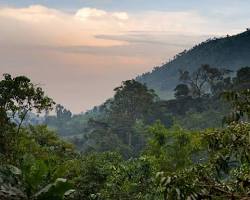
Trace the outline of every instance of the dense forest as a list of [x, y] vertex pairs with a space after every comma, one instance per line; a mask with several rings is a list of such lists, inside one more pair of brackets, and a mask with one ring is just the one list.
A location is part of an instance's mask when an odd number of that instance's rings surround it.
[[[249, 31], [236, 36], [219, 39], [211, 40], [177, 56], [175, 60], [149, 74], [139, 78], [125, 81], [119, 86], [114, 89], [114, 96], [102, 104], [85, 113], [76, 115], [62, 105], [58, 104], [51, 98], [46, 95], [45, 91], [26, 76], [13, 76], [9, 74], [4, 74], [0, 81], [0, 200], [10, 200], [134, 200], [191, 200], [210, 199], [221, 200], [225, 199], [238, 200], [250, 199], [250, 67], [244, 64], [249, 58], [249, 42], [240, 42], [250, 37]], [[176, 81], [169, 83], [167, 90], [172, 89], [173, 96], [170, 100], [162, 98], [146, 80], [148, 76], [153, 77], [161, 70], [174, 70], [170, 66], [183, 61], [179, 68], [174, 69]], [[167, 74], [160, 73], [162, 77], [152, 78], [160, 84], [169, 79]], [[239, 54], [246, 59], [239, 63], [240, 58], [232, 62]], [[241, 46], [243, 52], [237, 51], [231, 46]], [[191, 64], [191, 60], [200, 66], [194, 68]], [[193, 58], [193, 54], [200, 56], [199, 60]], [[189, 58], [190, 62], [183, 62]], [[221, 60], [218, 59], [219, 51]]]
[[[0, 122], [1, 127], [0, 154], [1, 158], [0, 169], [0, 199], [29, 199], [46, 200], [67, 199], [71, 200], [90, 199], [220, 199], [250, 199], [249, 163], [250, 155], [249, 125], [250, 105], [250, 67], [244, 67], [238, 70], [234, 76], [230, 70], [217, 68], [202, 64], [195, 72], [179, 71], [179, 83], [174, 90], [175, 98], [171, 100], [161, 100], [152, 89], [148, 89], [145, 85], [133, 80], [124, 81], [121, 86], [115, 88], [115, 95], [102, 105], [83, 115], [74, 115], [61, 105], [56, 105], [52, 99], [46, 96], [43, 90], [32, 83], [29, 78], [22, 76], [13, 77], [5, 73], [0, 83]], [[36, 119], [32, 126], [32, 120], [26, 120], [31, 112], [44, 113], [43, 125]], [[48, 116], [48, 111], [53, 109], [55, 106], [56, 116]], [[68, 137], [62, 139], [58, 134]], [[70, 137], [71, 132], [77, 135]]]

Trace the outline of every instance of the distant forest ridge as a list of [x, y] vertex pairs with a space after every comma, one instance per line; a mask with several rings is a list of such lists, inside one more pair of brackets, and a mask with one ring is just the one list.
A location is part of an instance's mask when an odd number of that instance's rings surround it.
[[145, 83], [149, 88], [154, 89], [159, 96], [163, 99], [169, 99], [173, 97], [173, 91], [175, 87], [179, 82], [179, 70], [187, 70], [191, 72], [197, 70], [200, 66], [204, 64], [208, 64], [213, 67], [222, 68], [226, 68], [231, 70], [236, 71], [241, 68], [246, 66], [250, 66], [250, 31], [248, 28], [245, 32], [235, 35], [231, 36], [227, 35], [226, 37], [220, 38], [215, 38], [209, 39], [195, 46], [189, 50], [185, 50], [177, 55], [171, 60], [165, 64], [159, 67], [156, 67], [150, 72], [145, 73], [137, 77], [136, 80], [142, 83]]

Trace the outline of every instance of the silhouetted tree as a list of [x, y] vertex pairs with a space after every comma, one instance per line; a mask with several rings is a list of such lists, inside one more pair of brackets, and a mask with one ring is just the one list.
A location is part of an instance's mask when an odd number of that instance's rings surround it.
[[57, 119], [62, 121], [66, 121], [71, 119], [72, 115], [71, 111], [66, 109], [67, 108], [63, 108], [65, 107], [59, 104], [56, 106], [56, 113]]
[[223, 81], [224, 76], [230, 73], [231, 72], [230, 70], [214, 68], [209, 66], [210, 65], [202, 65], [200, 68], [191, 74], [187, 71], [180, 71], [180, 81], [188, 85], [191, 91], [193, 97], [200, 97], [208, 93], [215, 93], [216, 86], [218, 82]]
[[237, 75], [235, 79], [235, 83], [236, 89], [245, 89], [250, 88], [250, 67], [244, 67], [242, 68], [237, 71]]
[[[15, 134], [18, 135], [21, 127], [25, 118], [28, 113], [34, 110], [39, 113], [42, 111], [52, 109], [54, 104], [53, 100], [45, 95], [43, 89], [31, 83], [30, 79], [24, 76], [18, 76], [13, 78], [10, 74], [3, 74], [4, 79], [0, 81], [0, 138], [1, 138], [0, 142], [0, 146], [3, 147], [3, 151], [7, 150], [4, 148], [8, 143], [6, 139], [8, 140], [9, 134], [14, 133], [14, 136], [12, 137], [12, 141], [15, 145], [15, 138], [16, 140]], [[10, 131], [10, 127], [13, 127], [13, 131]]]
[[190, 92], [188, 86], [185, 84], [179, 84], [179, 86], [178, 84], [174, 90], [175, 92], [175, 94], [174, 94], [177, 99], [180, 98], [186, 97], [188, 96]]

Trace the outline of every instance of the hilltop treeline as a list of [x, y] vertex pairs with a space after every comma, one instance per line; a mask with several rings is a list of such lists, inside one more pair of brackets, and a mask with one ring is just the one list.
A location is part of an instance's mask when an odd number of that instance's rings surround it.
[[155, 68], [152, 72], [145, 73], [140, 76], [138, 76], [136, 80], [142, 83], [145, 83], [149, 88], [154, 89], [159, 96], [164, 99], [169, 99], [173, 97], [173, 90], [178, 82], [179, 74], [179, 70], [186, 70], [192, 72], [196, 71], [200, 66], [204, 64], [208, 64], [211, 66], [216, 66], [219, 68], [227, 68], [233, 71], [237, 71], [240, 67], [245, 66], [249, 66], [250, 64], [249, 51], [250, 53], [250, 32], [248, 29], [247, 31], [237, 35], [231, 36], [227, 35], [226, 37], [220, 38], [213, 38], [199, 44], [188, 50], [184, 50], [184, 51], [176, 55], [174, 58], [163, 65]]

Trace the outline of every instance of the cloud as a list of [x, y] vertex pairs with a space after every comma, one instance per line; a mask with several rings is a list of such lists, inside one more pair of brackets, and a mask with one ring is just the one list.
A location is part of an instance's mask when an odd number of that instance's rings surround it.
[[[154, 11], [136, 14], [123, 12], [111, 12], [94, 8], [82, 8], [73, 13], [64, 12], [59, 10], [49, 8], [39, 5], [34, 5], [24, 8], [18, 8], [4, 7], [0, 8], [0, 29], [3, 34], [2, 41], [4, 41], [16, 44], [22, 43], [35, 45], [77, 45], [100, 46], [111, 46], [128, 44], [121, 41], [115, 40], [108, 40], [108, 38], [94, 37], [97, 35], [123, 35], [131, 31], [140, 31], [149, 32], [153, 30], [156, 31], [163, 32], [189, 34], [202, 34], [200, 27], [204, 25], [205, 21], [203, 18], [193, 11], [183, 12], [158, 12]], [[12, 30], [17, 27], [16, 33]]]
[[129, 18], [128, 14], [125, 12], [115, 12], [111, 15], [114, 17], [120, 20], [128, 20]]
[[[68, 13], [38, 5], [34, 5], [26, 8], [0, 8], [0, 29], [3, 34], [1, 40], [7, 43], [34, 45], [78, 45], [103, 46], [110, 46], [120, 44], [120, 42], [99, 40], [94, 37], [95, 34], [104, 33], [109, 33], [116, 34], [116, 33], [124, 30], [122, 26], [122, 20], [118, 20], [112, 13], [100, 10], [88, 8], [84, 8], [79, 10], [74, 13]], [[14, 30], [16, 26], [19, 30]]]
[[120, 41], [126, 42], [130, 44], [146, 44], [159, 45], [171, 47], [180, 47], [187, 48], [193, 45], [195, 42], [200, 41], [206, 40], [206, 39], [211, 37], [215, 35], [187, 35], [175, 34], [171, 34], [167, 32], [152, 32], [146, 31], [148, 32], [139, 31], [141, 32], [129, 32], [125, 34], [121, 35], [96, 35], [95, 37], [97, 38], [109, 40]]
[[[208, 35], [214, 35], [214, 31], [220, 34], [227, 34], [227, 30], [223, 32], [223, 25], [216, 23], [212, 23], [205, 17], [194, 11], [163, 12], [161, 11], [147, 11], [136, 13], [132, 13], [112, 11], [107, 11], [88, 7], [77, 10], [74, 12], [67, 12], [54, 9], [39, 5], [33, 5], [23, 8], [0, 7], [0, 30], [1, 32], [0, 45], [7, 44], [17, 45], [58, 46], [95, 46], [95, 47], [128, 45], [135, 42], [140, 43], [159, 43], [172, 46], [176, 44], [183, 45], [179, 43], [191, 35], [199, 40], [201, 36]], [[192, 39], [189, 43], [194, 41], [196, 39]], [[132, 31], [134, 34], [130, 35]], [[217, 27], [215, 29], [213, 25]]]
[[147, 11], [136, 13], [102, 10], [95, 8], [83, 8], [72, 12], [68, 12], [37, 5], [22, 8], [0, 7], [0, 73], [24, 74], [31, 77], [35, 82], [40, 83], [57, 102], [64, 104], [75, 112], [83, 111], [101, 103], [112, 95], [114, 87], [118, 86], [122, 80], [133, 78], [138, 74], [148, 71], [154, 66], [163, 62], [185, 48], [189, 48], [194, 44], [203, 40], [210, 35], [228, 33], [232, 28], [229, 23], [226, 27], [222, 23], [211, 21], [195, 11], [174, 12]]
[[75, 15], [75, 17], [79, 19], [84, 21], [90, 18], [99, 18], [104, 16], [107, 15], [107, 12], [102, 10], [100, 10], [93, 8], [85, 8], [78, 10]]

